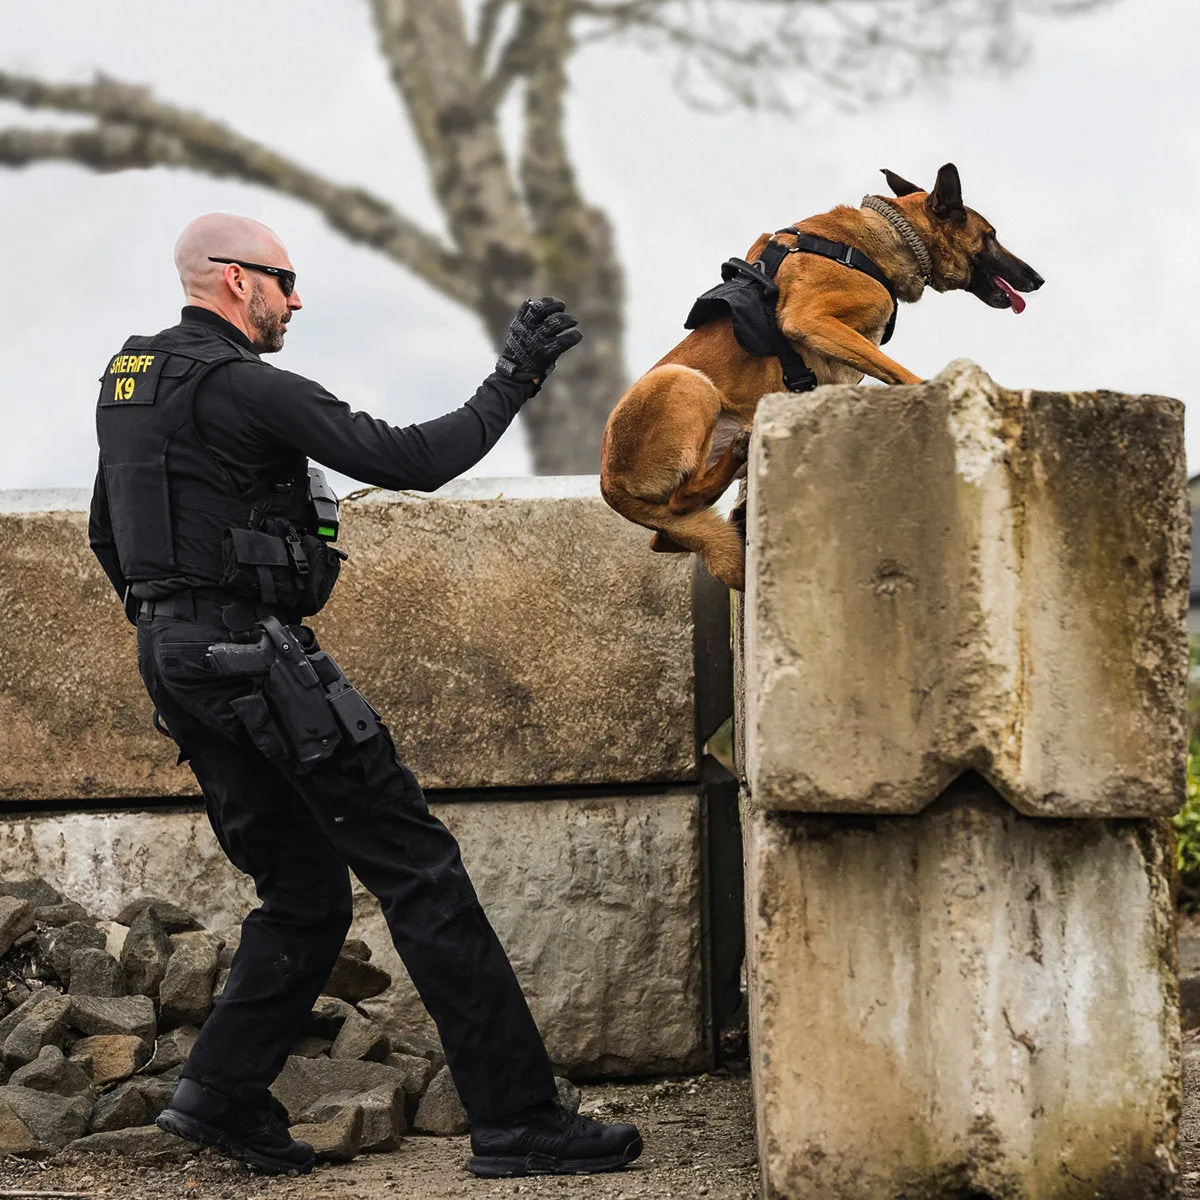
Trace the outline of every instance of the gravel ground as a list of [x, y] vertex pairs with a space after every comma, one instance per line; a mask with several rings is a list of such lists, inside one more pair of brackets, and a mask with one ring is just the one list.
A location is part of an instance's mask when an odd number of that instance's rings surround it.
[[191, 1154], [184, 1142], [177, 1161], [138, 1164], [124, 1157], [64, 1153], [43, 1163], [11, 1158], [0, 1160], [0, 1195], [7, 1189], [81, 1194], [118, 1200], [358, 1200], [440, 1200], [453, 1197], [584, 1197], [611, 1200], [676, 1200], [701, 1196], [709, 1200], [750, 1200], [757, 1195], [757, 1173], [749, 1081], [745, 1075], [716, 1075], [678, 1081], [585, 1087], [582, 1111], [606, 1120], [634, 1121], [643, 1133], [647, 1149], [631, 1169], [608, 1175], [491, 1181], [473, 1179], [464, 1169], [470, 1139], [409, 1136], [397, 1152], [362, 1156], [349, 1165], [320, 1165], [309, 1177], [263, 1177], [207, 1151]]

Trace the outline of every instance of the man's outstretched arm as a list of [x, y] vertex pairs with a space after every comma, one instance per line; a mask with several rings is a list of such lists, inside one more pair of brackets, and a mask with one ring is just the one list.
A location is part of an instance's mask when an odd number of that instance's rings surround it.
[[245, 391], [239, 406], [266, 442], [283, 442], [325, 466], [370, 484], [396, 489], [432, 491], [471, 468], [490, 451], [530, 397], [535, 394], [559, 356], [582, 338], [562, 303], [549, 297], [525, 303], [515, 316], [495, 372], [484, 380], [470, 401], [457, 410], [427, 422], [400, 428], [362, 412], [356, 412], [316, 383], [290, 373], [272, 370], [266, 386], [257, 368], [242, 369], [234, 378]]

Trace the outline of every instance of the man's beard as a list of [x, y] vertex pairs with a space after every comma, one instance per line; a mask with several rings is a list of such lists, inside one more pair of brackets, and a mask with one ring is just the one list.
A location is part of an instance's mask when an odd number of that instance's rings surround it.
[[264, 297], [263, 286], [255, 281], [247, 312], [249, 322], [257, 335], [254, 340], [256, 347], [260, 353], [271, 353], [280, 351], [283, 347], [287, 324], [290, 319], [290, 310], [280, 313], [270, 310]]

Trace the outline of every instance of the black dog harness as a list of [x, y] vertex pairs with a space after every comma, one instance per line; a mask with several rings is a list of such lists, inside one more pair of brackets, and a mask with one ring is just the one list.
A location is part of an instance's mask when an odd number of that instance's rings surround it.
[[723, 283], [698, 296], [685, 322], [685, 329], [695, 329], [729, 313], [737, 342], [749, 354], [760, 357], [777, 356], [782, 367], [785, 387], [791, 392], [804, 392], [817, 387], [817, 379], [800, 354], [778, 328], [776, 313], [779, 291], [774, 279], [780, 264], [788, 254], [799, 252], [815, 254], [832, 259], [868, 275], [886, 288], [892, 301], [892, 311], [881, 344], [886, 344], [892, 336], [897, 312], [897, 303], [894, 288], [885, 273], [861, 251], [846, 244], [800, 232], [793, 225], [775, 232], [794, 235], [797, 244], [789, 247], [770, 239], [758, 260], [753, 263], [737, 258], [728, 259], [721, 267]]

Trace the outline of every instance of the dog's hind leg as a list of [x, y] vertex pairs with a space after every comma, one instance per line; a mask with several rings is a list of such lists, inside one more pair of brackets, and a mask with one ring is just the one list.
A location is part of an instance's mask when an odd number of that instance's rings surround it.
[[[727, 443], [721, 443], [714, 458], [714, 434], [723, 416], [722, 395], [710, 379], [699, 371], [676, 364], [665, 364], [652, 370], [634, 385], [610, 416], [601, 449], [601, 492], [607, 502], [625, 518], [656, 531], [651, 549], [667, 553], [677, 547], [700, 554], [711, 572], [729, 586], [741, 587], [744, 575], [744, 546], [738, 531], [706, 506], [709, 497], [716, 498], [736, 473], [739, 463], [730, 461]], [[684, 511], [674, 511], [673, 497], [697, 475], [704, 483], [689, 495]], [[727, 418], [720, 431], [726, 440], [741, 428], [740, 421], [731, 428]], [[726, 471], [729, 477], [716, 489]]]
[[677, 542], [661, 530], [657, 530], [651, 539], [649, 545], [650, 549], [657, 553], [691, 553], [688, 547]]
[[[728, 488], [747, 461], [750, 430], [742, 426], [738, 418], [722, 413], [718, 418], [714, 432], [707, 466], [684, 479], [671, 495], [669, 506], [673, 513], [686, 513], [717, 500]], [[723, 450], [719, 450], [720, 440], [725, 432], [722, 426], [733, 429]]]

